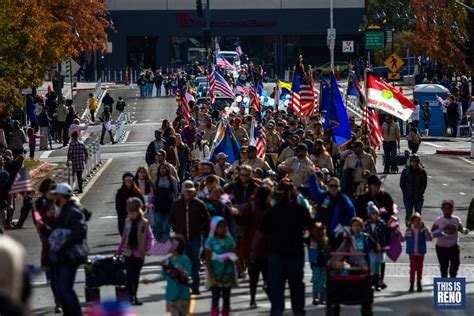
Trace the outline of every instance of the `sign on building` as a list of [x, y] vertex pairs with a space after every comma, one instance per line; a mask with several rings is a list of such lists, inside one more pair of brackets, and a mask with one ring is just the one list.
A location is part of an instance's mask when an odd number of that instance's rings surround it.
[[353, 53], [354, 51], [354, 41], [343, 41], [342, 44], [342, 49], [343, 53]]

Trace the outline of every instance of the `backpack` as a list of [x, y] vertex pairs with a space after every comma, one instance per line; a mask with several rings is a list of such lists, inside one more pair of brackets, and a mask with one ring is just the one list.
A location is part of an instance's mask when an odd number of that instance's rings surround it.
[[117, 111], [122, 111], [124, 110], [126, 105], [124, 101], [123, 100], [121, 101], [117, 101], [116, 108]]

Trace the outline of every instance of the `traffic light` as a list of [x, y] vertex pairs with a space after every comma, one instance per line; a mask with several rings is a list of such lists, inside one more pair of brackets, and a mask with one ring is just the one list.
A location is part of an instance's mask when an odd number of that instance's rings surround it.
[[203, 15], [202, 0], [196, 0], [196, 5], [197, 13], [198, 17], [202, 17]]

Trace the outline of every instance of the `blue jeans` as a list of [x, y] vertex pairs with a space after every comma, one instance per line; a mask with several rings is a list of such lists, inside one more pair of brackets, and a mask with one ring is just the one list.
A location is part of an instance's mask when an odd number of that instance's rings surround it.
[[156, 97], [161, 97], [161, 85], [157, 86], [159, 85], [155, 85], [156, 89]]
[[383, 143], [384, 159], [384, 170], [386, 171], [390, 169], [392, 170], [396, 170], [397, 168], [397, 163], [396, 159], [397, 155], [397, 145], [396, 141], [384, 141]]
[[201, 262], [200, 259], [201, 239], [196, 239], [198, 240], [191, 240], [187, 241], [185, 251], [186, 254], [190, 259], [192, 266], [192, 274], [191, 272], [192, 280], [192, 284], [191, 288], [196, 289], [198, 289], [200, 284], [199, 271]]
[[268, 290], [271, 303], [271, 315], [282, 315], [285, 307], [285, 294], [284, 296], [286, 280], [288, 280], [289, 285], [292, 310], [295, 315], [304, 315], [305, 297], [305, 286], [303, 282], [304, 272], [304, 256], [281, 256], [277, 254], [273, 254], [268, 257]]
[[152, 96], [153, 88], [153, 83], [147, 83], [147, 96], [151, 96], [150, 97]]
[[158, 241], [162, 241], [168, 238], [169, 238], [170, 234], [169, 215], [170, 214], [166, 214], [159, 212], [154, 212], [154, 226], [153, 230], [155, 238]]
[[325, 300], [326, 284], [326, 271], [325, 267], [318, 267], [314, 264], [311, 264], [312, 273], [313, 291], [313, 298], [315, 294], [319, 294], [321, 300]]
[[406, 212], [406, 220], [410, 220], [409, 219], [413, 213], [413, 208], [415, 211], [416, 212], [421, 214], [424, 201], [421, 201], [414, 203], [411, 202], [406, 199], [404, 199], [404, 204]]
[[140, 97], [145, 97], [146, 93], [146, 86], [144, 85], [139, 85], [140, 95]]
[[79, 316], [83, 315], [81, 306], [78, 298], [74, 288], [75, 279], [78, 265], [74, 264], [64, 264], [55, 264], [53, 267], [54, 278], [51, 279], [55, 281], [55, 289], [59, 296], [60, 301], [63, 309], [64, 315], [73, 316]]

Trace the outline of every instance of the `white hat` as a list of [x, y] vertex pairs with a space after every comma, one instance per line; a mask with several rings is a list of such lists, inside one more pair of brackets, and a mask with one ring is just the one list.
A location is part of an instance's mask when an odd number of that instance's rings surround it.
[[221, 159], [225, 158], [224, 159], [228, 157], [228, 155], [224, 154], [226, 153], [221, 152], [216, 155], [216, 159]]
[[73, 194], [72, 189], [70, 185], [66, 183], [59, 183], [54, 190], [51, 191], [51, 193], [56, 194], [58, 194], [66, 196], [72, 196]]

